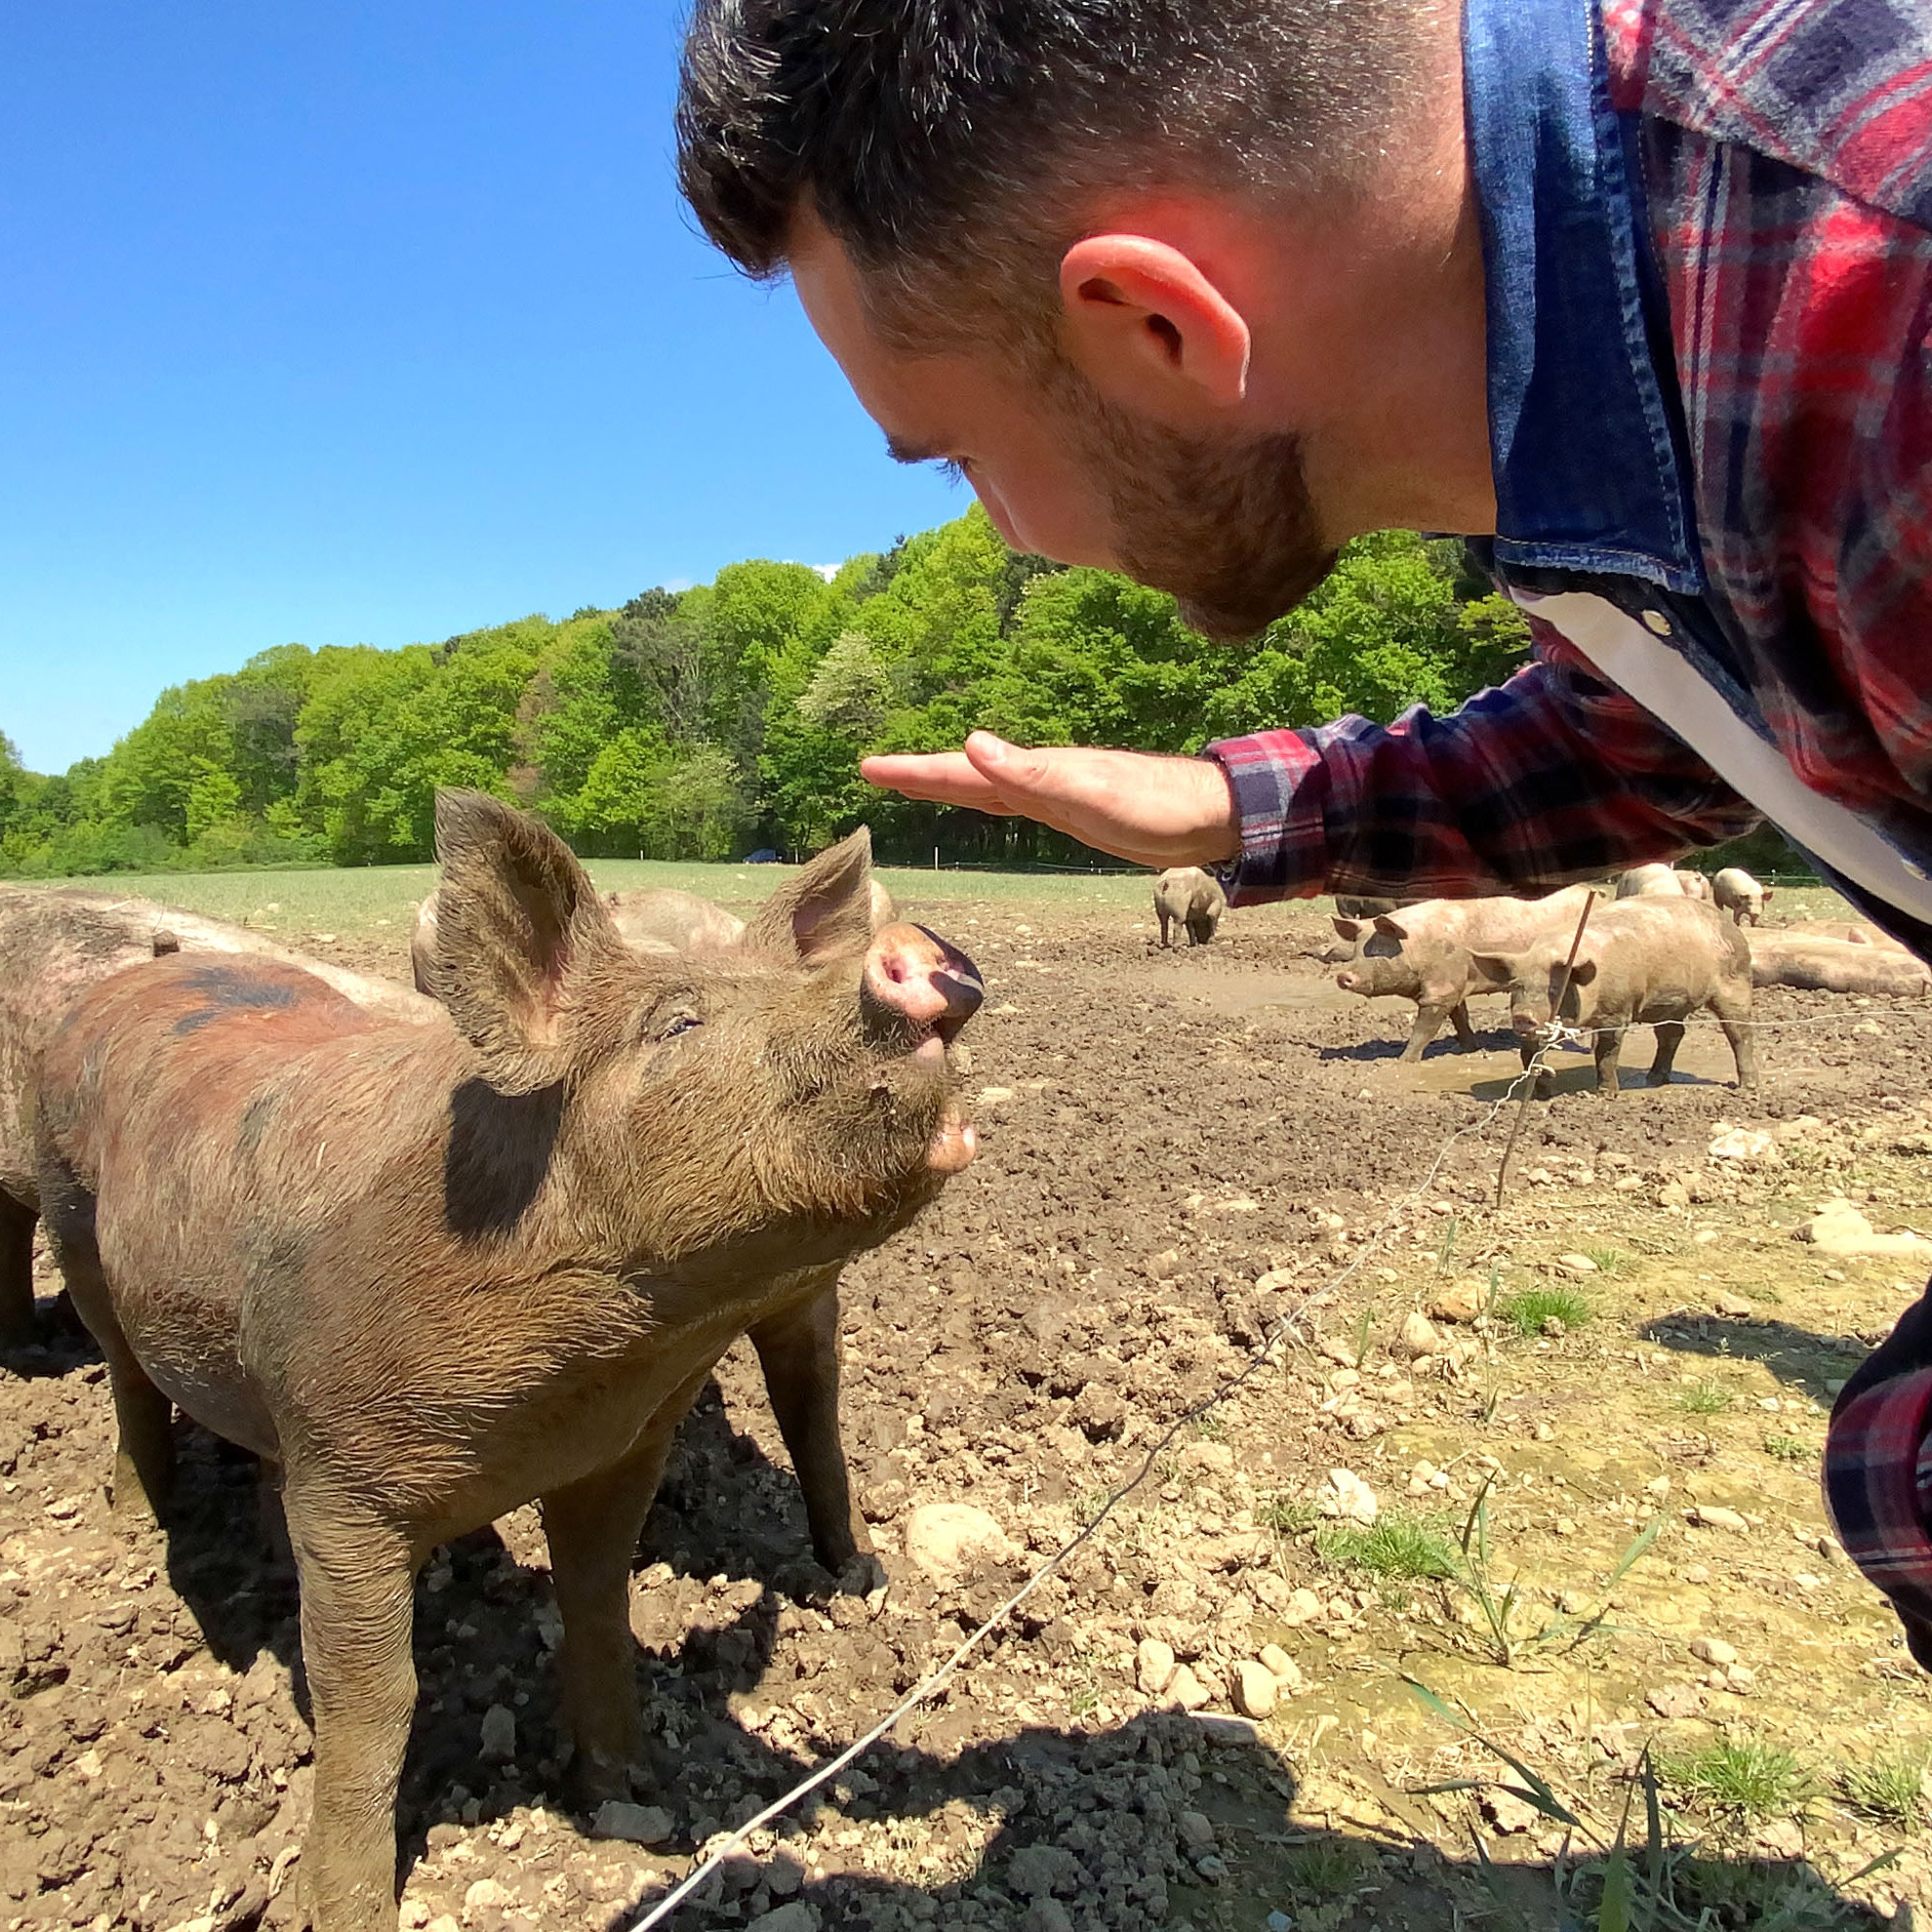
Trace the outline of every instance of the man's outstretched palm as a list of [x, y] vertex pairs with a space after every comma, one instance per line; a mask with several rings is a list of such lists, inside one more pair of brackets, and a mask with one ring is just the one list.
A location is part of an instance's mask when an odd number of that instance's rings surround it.
[[1226, 779], [1218, 766], [1208, 760], [1088, 747], [1018, 747], [986, 732], [975, 732], [959, 752], [877, 755], [862, 761], [862, 775], [871, 784], [916, 798], [1000, 815], [1028, 817], [1121, 858], [1148, 865], [1206, 865], [1234, 858], [1239, 850], [1237, 820]]

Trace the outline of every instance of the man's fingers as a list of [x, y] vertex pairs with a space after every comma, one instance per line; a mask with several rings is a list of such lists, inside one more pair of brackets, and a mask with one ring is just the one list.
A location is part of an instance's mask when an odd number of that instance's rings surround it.
[[932, 754], [882, 754], [862, 759], [860, 769], [865, 781], [879, 787], [895, 790], [909, 798], [955, 805], [991, 813], [1010, 812], [992, 784], [960, 752]]

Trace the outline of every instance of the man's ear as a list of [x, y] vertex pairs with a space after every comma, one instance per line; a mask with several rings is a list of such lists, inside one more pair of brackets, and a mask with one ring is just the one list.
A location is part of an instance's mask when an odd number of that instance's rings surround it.
[[1067, 251], [1060, 263], [1060, 285], [1067, 348], [1073, 363], [1101, 394], [1115, 405], [1181, 427], [1235, 408], [1245, 399], [1252, 343], [1248, 322], [1217, 283], [1183, 247], [1130, 231], [1083, 236]]
[[797, 874], [772, 894], [748, 925], [742, 944], [792, 956], [811, 965], [845, 953], [862, 954], [872, 937], [870, 829], [863, 826], [846, 838], [814, 858]]
[[624, 951], [601, 897], [563, 841], [536, 820], [480, 791], [439, 791], [435, 810], [437, 854], [442, 865], [429, 974], [432, 993], [448, 1007], [459, 1028], [484, 1054], [487, 1083], [505, 1094], [530, 1093], [563, 1078], [577, 1043], [572, 1019], [587, 984], [624, 965]]

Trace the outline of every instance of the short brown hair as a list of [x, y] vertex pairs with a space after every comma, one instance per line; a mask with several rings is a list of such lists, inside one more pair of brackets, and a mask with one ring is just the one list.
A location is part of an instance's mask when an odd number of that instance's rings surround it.
[[1346, 192], [1383, 145], [1406, 77], [1416, 0], [696, 0], [684, 53], [677, 119], [680, 185], [706, 233], [743, 270], [763, 278], [782, 272], [794, 217], [808, 205], [855, 260], [881, 318], [896, 334], [937, 343], [943, 318], [923, 309], [911, 271], [939, 266], [993, 299], [979, 327], [1029, 328], [1053, 308], [1056, 265], [1093, 195], [1116, 188], [1215, 185], [1276, 195]]

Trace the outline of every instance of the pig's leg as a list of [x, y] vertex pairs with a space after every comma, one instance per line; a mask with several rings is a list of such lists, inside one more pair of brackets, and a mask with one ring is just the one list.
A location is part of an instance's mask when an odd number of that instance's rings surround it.
[[149, 1380], [137, 1359], [116, 1315], [95, 1235], [92, 1197], [77, 1187], [59, 1196], [48, 1220], [48, 1231], [64, 1283], [75, 1308], [104, 1354], [116, 1415], [118, 1439], [110, 1496], [115, 1516], [165, 1520], [174, 1485], [175, 1462], [171, 1401]]
[[1466, 1001], [1459, 1000], [1449, 1010], [1448, 1017], [1454, 1028], [1459, 1046], [1464, 1049], [1470, 1049], [1477, 1045]]
[[1682, 1022], [1659, 1022], [1655, 1026], [1657, 1048], [1655, 1059], [1647, 1076], [1648, 1086], [1657, 1087], [1667, 1086], [1670, 1080], [1675, 1056], [1687, 1029]]
[[1595, 1063], [1597, 1091], [1606, 1100], [1616, 1099], [1620, 1092], [1619, 1068], [1623, 1032], [1620, 1027], [1604, 1027], [1597, 1032], [1593, 1049]]
[[301, 1860], [302, 1897], [312, 1932], [392, 1932], [397, 1925], [395, 1808], [398, 1782], [417, 1696], [411, 1649], [413, 1580], [421, 1555], [398, 1527], [292, 1474], [283, 1501], [299, 1574], [302, 1660], [310, 1694], [315, 1741], [313, 1814]]
[[1426, 1047], [1436, 1035], [1449, 1012], [1447, 1002], [1419, 1001], [1417, 1014], [1410, 1037], [1400, 1056], [1401, 1063], [1412, 1063], [1420, 1060]]
[[616, 1465], [540, 1499], [563, 1633], [558, 1660], [563, 1711], [575, 1747], [571, 1777], [580, 1797], [592, 1802], [629, 1794], [628, 1768], [637, 1755], [640, 1728], [628, 1593], [631, 1561], [678, 1427], [710, 1372], [710, 1362], [663, 1405], [630, 1454]]
[[0, 1193], [0, 1346], [17, 1347], [34, 1340], [35, 1317], [31, 1261], [36, 1212], [6, 1193]]
[[[1533, 1089], [1533, 1097], [1539, 1100], [1549, 1100], [1553, 1090], [1553, 1075], [1547, 1064], [1537, 1068]], [[1538, 1047], [1519, 1041], [1518, 1050], [1523, 1070], [1527, 1074], [1537, 1062]]]
[[[817, 1295], [753, 1326], [748, 1332], [759, 1355], [770, 1400], [802, 1488], [815, 1553], [821, 1564], [837, 1578], [859, 1556], [871, 1554], [871, 1545], [861, 1514], [854, 1507], [839, 1423], [839, 1305], [835, 1279]], [[884, 1578], [866, 1578], [868, 1590]]]
[[1758, 1080], [1758, 1070], [1755, 1034], [1751, 1022], [1751, 1006], [1748, 998], [1721, 997], [1712, 1001], [1712, 1010], [1733, 1051], [1739, 1088], [1754, 1087]]

